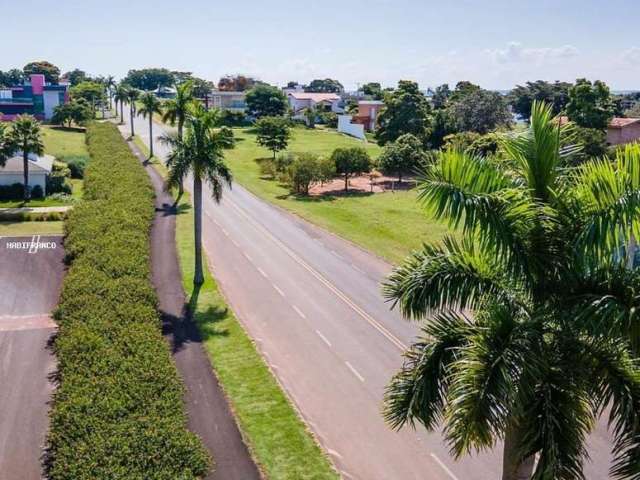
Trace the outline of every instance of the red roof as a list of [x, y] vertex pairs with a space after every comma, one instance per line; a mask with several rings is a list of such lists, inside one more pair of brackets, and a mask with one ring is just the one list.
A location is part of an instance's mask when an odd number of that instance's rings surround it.
[[[630, 125], [640, 122], [640, 118], [631, 118], [613, 117], [608, 126], [610, 128], [624, 128]], [[560, 116], [559, 121], [560, 125], [565, 125], [563, 124], [569, 123], [569, 118], [566, 116]]]
[[339, 100], [340, 96], [336, 94], [332, 93], [321, 93], [299, 92], [290, 92], [288, 95], [298, 100], [311, 100], [316, 103], [319, 103], [325, 101], [332, 101]]

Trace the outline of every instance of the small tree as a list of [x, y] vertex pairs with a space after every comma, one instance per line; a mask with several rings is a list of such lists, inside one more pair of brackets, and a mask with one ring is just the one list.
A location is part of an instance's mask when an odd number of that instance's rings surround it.
[[319, 159], [319, 172], [318, 170], [319, 177], [319, 181], [323, 184], [332, 180], [336, 175], [336, 166], [334, 160], [330, 157], [324, 156]]
[[426, 156], [420, 140], [411, 134], [405, 134], [400, 137], [394, 142], [387, 145], [379, 159], [379, 165], [382, 170], [386, 172], [395, 172], [398, 176], [398, 182], [402, 182], [402, 176], [404, 172], [408, 172], [413, 170], [426, 160]]
[[385, 97], [385, 106], [378, 117], [378, 127], [374, 134], [378, 143], [382, 146], [394, 141], [403, 134], [410, 133], [421, 139], [425, 139], [429, 132], [431, 108], [426, 97], [419, 89], [417, 83], [409, 81], [400, 81], [396, 90]]
[[53, 124], [58, 124], [69, 128], [72, 126], [72, 122], [78, 125], [82, 125], [94, 117], [90, 105], [82, 98], [68, 103], [59, 105], [54, 108], [54, 114], [51, 120]]
[[295, 193], [308, 195], [310, 186], [314, 183], [320, 180], [320, 160], [318, 155], [306, 152], [296, 156], [292, 163], [288, 168], [288, 173], [292, 189]]
[[585, 128], [606, 129], [610, 120], [613, 116], [613, 107], [609, 87], [603, 82], [598, 80], [593, 83], [585, 79], [578, 79], [575, 85], [569, 89], [569, 101], [566, 108], [567, 114], [570, 120], [574, 121], [579, 126]]
[[257, 134], [256, 140], [259, 145], [267, 148], [273, 152], [274, 161], [278, 152], [286, 149], [291, 135], [289, 124], [285, 118], [279, 117], [263, 117], [255, 123]]
[[346, 193], [348, 190], [348, 181], [349, 177], [363, 173], [369, 172], [371, 168], [371, 161], [369, 156], [365, 149], [361, 147], [353, 147], [349, 148], [339, 148], [335, 150], [331, 156], [331, 158], [335, 165], [336, 172], [344, 177], [344, 189]]
[[130, 111], [130, 118], [131, 138], [135, 137], [134, 118], [136, 114], [136, 103], [140, 96], [140, 90], [133, 88], [127, 88], [127, 102], [129, 103]]
[[149, 136], [150, 158], [154, 156], [153, 117], [154, 114], [162, 115], [162, 104], [153, 92], [145, 92], [140, 98], [141, 105], [138, 114], [148, 119], [149, 125]]
[[44, 149], [44, 145], [42, 140], [40, 123], [32, 115], [19, 115], [11, 126], [8, 144], [12, 145], [15, 149], [21, 151], [23, 156], [24, 194], [24, 200], [28, 201], [30, 197], [29, 178], [29, 154], [43, 155]]

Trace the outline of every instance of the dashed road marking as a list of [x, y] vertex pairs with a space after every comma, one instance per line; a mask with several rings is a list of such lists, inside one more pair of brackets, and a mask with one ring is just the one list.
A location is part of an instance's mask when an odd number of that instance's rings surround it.
[[326, 344], [330, 347], [332, 347], [332, 346], [328, 339], [318, 330], [316, 330], [316, 332], [318, 335], [324, 342]]
[[224, 228], [221, 229], [224, 235], [228, 237], [229, 236], [229, 232]]
[[257, 269], [261, 275], [265, 278], [268, 278], [268, 276], [264, 270], [263, 270], [259, 267], [257, 267]]
[[345, 361], [346, 366], [350, 369], [353, 374], [362, 382], [366, 381], [365, 380], [363, 376], [347, 361]]
[[273, 288], [283, 297], [285, 297], [285, 295], [283, 291], [276, 285], [272, 283]]
[[292, 307], [296, 312], [299, 316], [305, 319], [306, 319], [306, 315], [297, 307], [298, 306], [292, 305]]
[[459, 480], [444, 463], [438, 458], [436, 454], [432, 453], [431, 452], [431, 456], [445, 472], [452, 480]]
[[247, 260], [253, 263], [253, 260], [251, 256], [245, 252], [243, 252], [243, 253]]
[[353, 269], [362, 274], [365, 274], [365, 272], [357, 266], [356, 265], [352, 263], [351, 265]]
[[233, 238], [231, 238], [232, 243], [237, 247], [240, 247], [239, 243]]
[[334, 250], [331, 250], [331, 253], [338, 258], [342, 260], [345, 258]]

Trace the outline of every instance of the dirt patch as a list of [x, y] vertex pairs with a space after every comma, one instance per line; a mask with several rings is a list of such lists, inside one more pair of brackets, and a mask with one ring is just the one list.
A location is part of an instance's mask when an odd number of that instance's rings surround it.
[[[416, 187], [416, 179], [414, 176], [403, 178], [402, 182], [398, 182], [398, 176], [389, 176], [377, 173], [364, 175], [349, 178], [349, 191], [369, 193], [380, 193], [397, 190], [408, 190]], [[336, 178], [331, 181], [323, 184], [317, 184], [312, 186], [309, 191], [309, 196], [336, 195], [344, 194], [344, 178]]]

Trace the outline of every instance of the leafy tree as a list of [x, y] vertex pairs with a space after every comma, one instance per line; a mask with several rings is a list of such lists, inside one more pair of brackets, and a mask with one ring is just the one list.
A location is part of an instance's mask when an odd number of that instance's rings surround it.
[[378, 127], [375, 133], [377, 143], [382, 146], [394, 141], [404, 134], [410, 133], [424, 142], [429, 132], [429, 126], [430, 106], [425, 96], [419, 89], [417, 83], [411, 81], [401, 80], [396, 90], [385, 97], [385, 105], [378, 117]]
[[248, 113], [257, 118], [268, 116], [278, 116], [283, 115], [287, 110], [288, 104], [286, 96], [279, 88], [265, 84], [261, 84], [251, 89], [246, 95], [246, 102]]
[[636, 103], [633, 106], [624, 112], [626, 117], [635, 118], [640, 118], [640, 101]]
[[138, 89], [130, 87], [131, 88], [127, 88], [127, 103], [129, 104], [130, 112], [130, 118], [131, 138], [135, 137], [134, 119], [136, 112], [137, 106], [136, 108], [136, 103], [139, 98], [141, 93]]
[[312, 107], [305, 108], [303, 112], [306, 122], [307, 127], [311, 129], [315, 128], [315, 124], [320, 114], [319, 110], [315, 107], [311, 106]]
[[116, 110], [119, 102], [120, 106], [120, 123], [123, 124], [124, 122], [124, 113], [123, 115], [124, 107], [124, 103], [128, 101], [128, 90], [125, 84], [121, 84], [116, 87], [114, 94], [114, 99], [116, 106]]
[[327, 78], [325, 79], [314, 79], [305, 89], [306, 92], [321, 93], [341, 93], [344, 89], [343, 85], [337, 80]]
[[502, 147], [509, 159], [506, 165], [454, 150], [441, 152], [438, 161], [426, 170], [418, 195], [435, 217], [461, 227], [462, 240], [452, 235], [413, 254], [390, 276], [384, 288], [385, 295], [408, 318], [424, 321], [421, 338], [408, 349], [404, 366], [389, 384], [385, 396], [385, 418], [394, 429], [417, 421], [431, 431], [443, 424], [445, 436], [455, 457], [493, 447], [499, 439], [504, 442], [503, 479], [582, 479], [586, 438], [601, 413], [608, 413], [614, 437], [612, 476], [619, 478], [637, 478], [640, 462], [640, 370], [632, 347], [640, 341], [636, 323], [638, 299], [633, 292], [640, 286], [640, 272], [627, 270], [620, 249], [640, 226], [640, 146], [629, 147], [616, 161], [594, 160], [567, 173], [564, 166], [562, 138], [571, 135], [570, 126], [558, 126], [549, 105], [533, 104], [530, 131], [502, 138]]
[[162, 115], [163, 111], [161, 102], [153, 92], [145, 92], [140, 97], [140, 106], [137, 114], [142, 116], [144, 118], [148, 118], [149, 124], [149, 136], [150, 158], [154, 156], [153, 118], [153, 114]]
[[194, 285], [201, 285], [204, 281], [202, 258], [202, 184], [204, 180], [210, 186], [213, 198], [218, 204], [222, 198], [224, 185], [231, 187], [232, 175], [224, 160], [224, 150], [230, 147], [228, 132], [223, 133], [214, 127], [213, 116], [203, 109], [194, 109], [193, 113], [187, 117], [186, 128], [183, 139], [175, 137], [164, 137], [164, 141], [172, 147], [172, 151], [167, 160], [167, 164], [169, 171], [167, 182], [169, 188], [178, 186], [190, 171], [193, 177], [194, 230], [195, 236], [195, 262]]
[[608, 87], [604, 82], [597, 80], [593, 83], [585, 79], [578, 79], [575, 84], [569, 91], [569, 101], [566, 108], [569, 119], [581, 127], [587, 128], [606, 129], [613, 115], [613, 107], [610, 92]]
[[336, 173], [342, 175], [344, 179], [344, 189], [346, 193], [348, 190], [348, 179], [352, 176], [362, 174], [370, 171], [371, 167], [371, 160], [366, 150], [361, 147], [351, 147], [347, 148], [339, 148], [335, 149], [331, 156], [331, 158], [335, 165]]
[[72, 87], [77, 85], [82, 82], [90, 80], [87, 74], [82, 70], [76, 68], [76, 69], [67, 72], [63, 75], [63, 79], [67, 81]]
[[575, 143], [581, 146], [581, 150], [571, 157], [572, 163], [581, 163], [590, 159], [604, 157], [608, 152], [607, 136], [605, 130], [588, 128], [576, 127], [576, 134]]
[[56, 66], [49, 62], [44, 60], [40, 61], [31, 62], [27, 64], [23, 67], [23, 71], [24, 75], [28, 78], [32, 74], [43, 74], [45, 77], [45, 81], [54, 84], [58, 84], [60, 75], [60, 69]]
[[222, 91], [236, 91], [241, 92], [250, 90], [257, 86], [266, 84], [254, 78], [241, 75], [228, 75], [221, 78], [218, 83], [218, 89]]
[[53, 123], [69, 127], [71, 127], [72, 122], [78, 125], [84, 125], [85, 123], [93, 118], [93, 112], [88, 102], [84, 98], [75, 99], [70, 102], [56, 106], [54, 109], [54, 114], [51, 120]]
[[310, 186], [314, 183], [320, 181], [320, 160], [319, 156], [313, 153], [307, 152], [295, 156], [292, 163], [288, 167], [288, 175], [293, 192], [299, 194], [308, 195]]
[[422, 143], [418, 138], [411, 134], [405, 134], [400, 137], [394, 142], [387, 144], [378, 160], [378, 165], [384, 172], [395, 172], [398, 176], [398, 181], [402, 183], [402, 177], [403, 173], [412, 171], [425, 162], [426, 158]]
[[29, 174], [29, 154], [42, 155], [44, 152], [44, 144], [42, 139], [40, 123], [32, 115], [19, 115], [12, 124], [9, 134], [9, 140], [7, 143], [18, 151], [22, 152], [23, 158], [23, 169], [24, 201], [30, 200]]
[[447, 105], [450, 97], [452, 93], [450, 89], [448, 84], [443, 84], [436, 87], [433, 93], [431, 100], [433, 108], [437, 110], [444, 109]]
[[510, 112], [504, 96], [498, 93], [480, 89], [476, 89], [452, 101], [449, 108], [451, 116], [455, 123], [458, 131], [471, 131], [484, 134], [499, 127], [507, 127], [511, 125], [512, 121], [512, 116]]
[[256, 140], [259, 145], [267, 148], [273, 152], [273, 157], [275, 161], [277, 152], [284, 150], [287, 148], [291, 133], [287, 119], [280, 117], [261, 117], [255, 124], [257, 136]]
[[436, 149], [441, 147], [444, 143], [446, 137], [456, 132], [456, 128], [455, 121], [447, 108], [438, 108], [433, 113], [431, 120], [431, 126], [428, 138], [428, 143], [431, 147]]
[[191, 110], [194, 104], [193, 84], [191, 80], [179, 84], [176, 88], [176, 95], [173, 99], [167, 100], [164, 104], [164, 111], [162, 119], [173, 126], [177, 124], [178, 139], [182, 139], [184, 123], [190, 110]]
[[572, 86], [570, 83], [557, 81], [552, 83], [541, 80], [533, 82], [527, 82], [524, 86], [518, 85], [513, 89], [509, 95], [509, 101], [512, 106], [514, 112], [522, 118], [529, 120], [531, 113], [531, 108], [534, 101], [543, 101], [552, 107], [553, 114], [559, 115], [565, 108], [569, 100], [569, 90]]
[[0, 167], [4, 167], [8, 158], [14, 154], [17, 149], [12, 135], [10, 126], [6, 123], [0, 122]]
[[319, 160], [318, 169], [318, 179], [322, 184], [331, 181], [336, 175], [336, 165], [334, 160], [330, 157], [326, 156], [322, 156]]
[[470, 94], [481, 90], [481, 87], [472, 83], [468, 81], [461, 81], [456, 84], [455, 90], [450, 94], [450, 100], [454, 102], [460, 100], [464, 97]]
[[22, 84], [24, 78], [24, 74], [22, 70], [16, 69], [11, 69], [4, 72], [0, 71], [0, 86], [9, 87]]
[[150, 91], [148, 90], [154, 90], [160, 87], [171, 87], [175, 81], [173, 73], [165, 68], [146, 68], [144, 69], [136, 70], [134, 69], [130, 70], [122, 81], [135, 89]]
[[105, 87], [101, 83], [90, 81], [83, 81], [70, 89], [71, 97], [75, 99], [85, 99], [91, 107], [93, 113], [95, 114], [96, 105], [105, 101]]
[[371, 83], [366, 83], [361, 87], [361, 91], [366, 95], [371, 97], [377, 100], [382, 100], [384, 96], [382, 89], [381, 84], [377, 82], [369, 82]]

